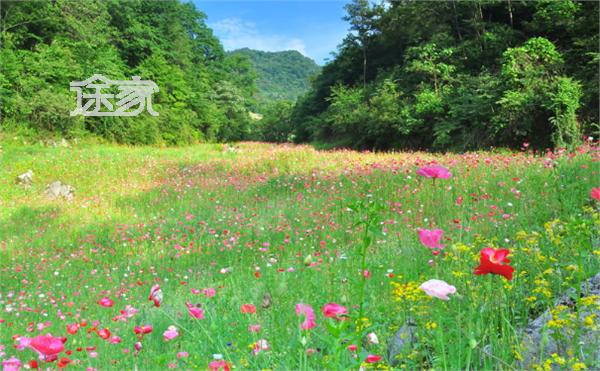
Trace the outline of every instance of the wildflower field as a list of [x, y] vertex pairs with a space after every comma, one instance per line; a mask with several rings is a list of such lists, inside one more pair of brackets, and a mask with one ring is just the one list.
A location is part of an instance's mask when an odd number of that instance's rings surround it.
[[[61, 368], [96, 370], [150, 370], [167, 369], [254, 370], [433, 369], [437, 370], [600, 369], [593, 345], [581, 339], [584, 331], [598, 331], [600, 320], [592, 312], [600, 307], [598, 297], [578, 295], [580, 284], [600, 271], [599, 207], [600, 166], [597, 147], [591, 142], [575, 150], [538, 153], [529, 150], [437, 155], [425, 153], [362, 153], [350, 151], [318, 151], [308, 146], [243, 143], [232, 146], [211, 144], [169, 149], [78, 144], [64, 149], [4, 142], [0, 154], [0, 360], [5, 370]], [[547, 337], [563, 336], [560, 350], [527, 360], [522, 329], [548, 309]], [[47, 184], [58, 179], [76, 188], [73, 200], [48, 199], [43, 192]], [[398, 329], [408, 325], [414, 330], [401, 348], [392, 340]], [[32, 187], [16, 186], [15, 177], [29, 169], [35, 174]], [[572, 307], [556, 305], [556, 299], [574, 287]]]

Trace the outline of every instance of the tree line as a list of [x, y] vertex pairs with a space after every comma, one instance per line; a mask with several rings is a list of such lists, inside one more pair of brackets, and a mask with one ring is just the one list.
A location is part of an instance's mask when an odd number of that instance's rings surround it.
[[538, 148], [570, 146], [579, 142], [583, 136], [598, 133], [599, 75], [598, 2], [562, 0], [538, 1], [503, 0], [449, 1], [392, 1], [378, 4], [365, 0], [354, 0], [346, 6], [346, 18], [352, 29], [340, 45], [334, 58], [313, 81], [311, 90], [283, 115], [279, 137], [301, 142], [316, 141], [338, 146], [380, 150], [395, 148], [447, 150], [466, 150], [494, 146], [518, 147], [525, 141]]
[[[205, 15], [190, 4], [174, 0], [166, 1], [89, 1], [46, 0], [35, 1], [3, 2], [0, 8], [0, 28], [2, 44], [0, 51], [1, 130], [19, 133], [25, 136], [53, 135], [72, 136], [94, 135], [118, 142], [132, 144], [162, 144], [173, 145], [204, 141], [232, 141], [244, 139], [251, 135], [253, 123], [247, 113], [254, 103], [256, 74], [248, 59], [238, 55], [227, 55], [219, 41], [205, 23]], [[161, 90], [153, 96], [153, 106], [160, 116], [112, 117], [85, 117], [68, 115], [75, 107], [74, 93], [68, 90], [70, 82], [84, 80], [97, 73], [114, 80], [127, 80], [136, 75], [154, 81]]]
[[[0, 12], [1, 47], [0, 52], [0, 129], [25, 135], [97, 136], [122, 143], [175, 145], [203, 141], [267, 140], [323, 143], [327, 145], [378, 150], [397, 149], [467, 150], [495, 146], [518, 147], [524, 142], [540, 148], [576, 145], [584, 135], [594, 135], [599, 129], [598, 73], [600, 60], [598, 27], [599, 3], [595, 1], [552, 0], [528, 1], [514, 0], [432, 1], [398, 0], [377, 3], [367, 0], [353, 0], [346, 5], [346, 17], [351, 29], [330, 60], [311, 81], [310, 90], [295, 101], [279, 100], [283, 93], [271, 97], [257, 93], [257, 77], [273, 64], [261, 53], [261, 68], [255, 68], [245, 53], [227, 53], [205, 22], [206, 16], [191, 4], [173, 0], [90, 1], [46, 0], [1, 3]], [[68, 116], [76, 103], [68, 82], [84, 79], [96, 73], [121, 81], [135, 75], [154, 81], [160, 88], [152, 103], [159, 116], [115, 117]], [[307, 75], [302, 66], [286, 72], [286, 76]], [[274, 74], [260, 83], [272, 89]], [[264, 115], [262, 120], [253, 119], [250, 111]]]

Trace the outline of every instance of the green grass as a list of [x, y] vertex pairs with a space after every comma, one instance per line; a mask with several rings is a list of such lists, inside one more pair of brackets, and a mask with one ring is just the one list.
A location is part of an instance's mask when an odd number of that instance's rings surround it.
[[[398, 367], [412, 369], [517, 369], [520, 350], [520, 330], [532, 317], [553, 306], [556, 297], [600, 270], [597, 236], [598, 210], [588, 194], [598, 183], [598, 164], [590, 151], [557, 158], [555, 167], [544, 167], [545, 157], [522, 153], [482, 153], [459, 155], [434, 155], [422, 153], [371, 154], [346, 151], [321, 152], [305, 146], [280, 146], [257, 143], [241, 143], [234, 152], [221, 145], [200, 145], [182, 148], [161, 148], [84, 144], [62, 149], [4, 143], [0, 157], [0, 320], [0, 344], [6, 345], [5, 358], [16, 356], [25, 362], [36, 357], [32, 350], [15, 351], [13, 336], [31, 336], [43, 333], [69, 337], [65, 347], [73, 351], [71, 368], [163, 369], [174, 363], [181, 369], [205, 368], [217, 353], [239, 369], [354, 369], [370, 354], [381, 355], [382, 361], [368, 367], [389, 368], [390, 360], [385, 358], [387, 339], [409, 318], [417, 324], [418, 342], [401, 357]], [[510, 282], [498, 276], [474, 276], [481, 248], [488, 246], [509, 248], [516, 276]], [[447, 302], [430, 298], [415, 287], [434, 277], [456, 286], [458, 293]], [[444, 252], [435, 258], [418, 240], [416, 228], [434, 228], [445, 230]], [[76, 187], [76, 198], [70, 202], [45, 199], [44, 187], [55, 179]], [[415, 170], [432, 159], [450, 167], [454, 177], [433, 181], [416, 176]], [[297, 303], [310, 304], [317, 313], [317, 327], [306, 332], [298, 329], [302, 319], [293, 312]], [[574, 338], [569, 344], [574, 355], [565, 358], [566, 369], [581, 361], [594, 369], [589, 350]], [[323, 317], [319, 309], [330, 301], [348, 307], [351, 320], [340, 322]], [[143, 350], [135, 357], [133, 326], [152, 323], [154, 331], [142, 340]], [[88, 330], [95, 319], [123, 341], [112, 345]], [[151, 285], [159, 282], [164, 294], [163, 306], [155, 309], [147, 299]], [[15, 177], [28, 169], [35, 171], [33, 188], [25, 189], [14, 184]], [[185, 302], [201, 303], [207, 318], [199, 321], [188, 316]], [[126, 322], [111, 321], [128, 303], [141, 311]], [[254, 356], [250, 347], [260, 339], [267, 339], [271, 349]], [[177, 327], [181, 336], [166, 343], [161, 336], [170, 324]], [[91, 324], [68, 336], [66, 325], [84, 320]], [[215, 298], [191, 294], [190, 289], [216, 288]], [[364, 245], [370, 278], [363, 279], [360, 250]], [[364, 340], [368, 332], [376, 332], [381, 344], [366, 345]], [[28, 325], [51, 321], [49, 328], [28, 333]], [[367, 216], [377, 221], [365, 236], [361, 222]], [[239, 307], [245, 303], [255, 304], [257, 314], [242, 314]], [[363, 320], [358, 318], [361, 286], [365, 287]], [[106, 295], [116, 302], [110, 309], [95, 303]], [[76, 347], [96, 346], [97, 358]], [[359, 347], [357, 359], [345, 347], [352, 343]], [[261, 304], [265, 295], [272, 296], [272, 304], [264, 309]], [[262, 325], [259, 334], [247, 330], [252, 324]], [[177, 352], [189, 352], [189, 357], [177, 359]], [[493, 354], [482, 351], [489, 344]]]

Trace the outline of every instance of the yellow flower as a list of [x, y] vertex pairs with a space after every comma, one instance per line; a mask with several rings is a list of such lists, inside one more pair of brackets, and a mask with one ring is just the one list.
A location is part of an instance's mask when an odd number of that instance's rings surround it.
[[402, 283], [392, 282], [393, 290], [393, 294], [395, 301], [416, 301], [419, 299], [424, 297], [423, 291], [419, 288], [419, 284], [413, 281], [408, 282], [403, 284]]
[[438, 326], [436, 322], [427, 322], [425, 325], [426, 329], [431, 330], [436, 329]]
[[358, 318], [356, 322], [357, 328], [358, 329], [360, 330], [368, 327], [371, 326], [371, 323], [367, 317], [363, 317], [359, 319]]
[[595, 304], [596, 304], [596, 302], [600, 300], [600, 296], [596, 295], [589, 295], [591, 296], [584, 297], [580, 299], [579, 304], [583, 306], [591, 306]]
[[458, 278], [459, 278], [463, 277], [467, 275], [467, 273], [463, 271], [452, 271], [452, 275]]
[[523, 360], [523, 357], [520, 351], [517, 347], [513, 347], [513, 354], [516, 360], [521, 361]]
[[594, 326], [594, 322], [596, 315], [597, 314], [591, 314], [587, 316], [586, 316], [584, 320], [584, 325], [588, 327], [592, 327]]
[[580, 371], [586, 369], [587, 369], [587, 367], [584, 363], [580, 362], [579, 362], [572, 364], [571, 369], [574, 371]]
[[559, 365], [564, 365], [566, 362], [566, 360], [558, 355], [557, 353], [552, 353], [552, 358], [553, 362], [554, 362]]

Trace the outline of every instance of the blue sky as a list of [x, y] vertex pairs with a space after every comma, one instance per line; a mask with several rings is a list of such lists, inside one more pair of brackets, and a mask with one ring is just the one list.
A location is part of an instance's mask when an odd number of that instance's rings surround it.
[[345, 13], [343, 9], [346, 2], [333, 0], [325, 1], [310, 0], [306, 1], [274, 0], [266, 1], [244, 0], [193, 0], [196, 7], [207, 15], [207, 23], [213, 30], [224, 46], [226, 50], [232, 50], [244, 47], [267, 51], [296, 50], [311, 58], [321, 66], [341, 42], [347, 33], [348, 25], [342, 18]]

